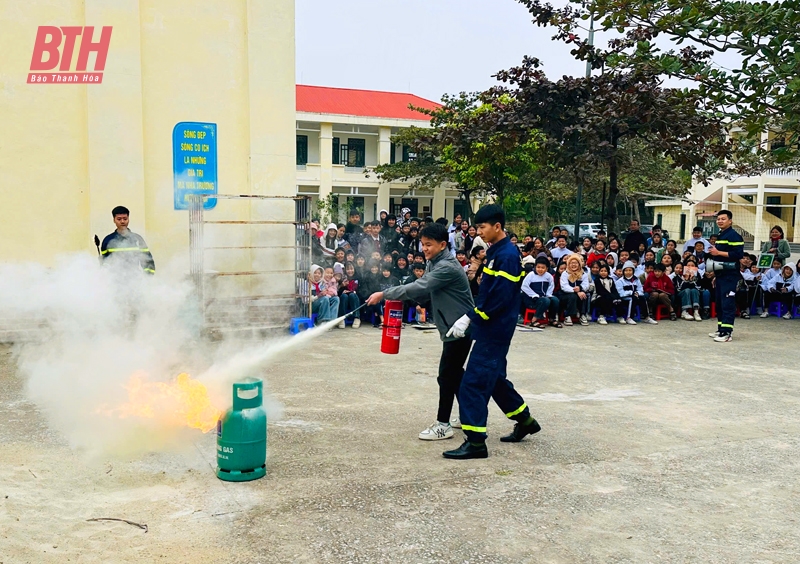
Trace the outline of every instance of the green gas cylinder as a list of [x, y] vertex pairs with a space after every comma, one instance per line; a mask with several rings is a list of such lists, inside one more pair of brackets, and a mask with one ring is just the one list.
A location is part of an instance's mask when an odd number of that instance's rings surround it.
[[263, 407], [263, 384], [261, 380], [248, 379], [240, 383], [233, 384], [233, 407], [220, 417], [217, 424], [217, 475], [222, 481], [251, 481], [266, 475], [267, 415]]

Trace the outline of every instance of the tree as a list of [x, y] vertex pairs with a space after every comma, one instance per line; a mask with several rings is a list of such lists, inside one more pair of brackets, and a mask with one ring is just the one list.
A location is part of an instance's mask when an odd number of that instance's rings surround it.
[[468, 201], [477, 192], [495, 197], [501, 203], [521, 179], [539, 166], [540, 156], [537, 134], [500, 129], [489, 132], [479, 129], [483, 123], [481, 117], [495, 111], [493, 106], [481, 103], [481, 95], [461, 93], [457, 96], [443, 96], [443, 106], [435, 110], [414, 108], [431, 117], [430, 128], [413, 127], [402, 131], [392, 139], [407, 146], [417, 155], [413, 161], [381, 165], [374, 170], [382, 181], [411, 180], [413, 188], [432, 189], [444, 183], [453, 183]]
[[[572, 53], [576, 59], [589, 61], [593, 68], [612, 68], [618, 71], [643, 72], [659, 78], [678, 78], [690, 86], [701, 111], [711, 116], [728, 118], [749, 137], [733, 155], [738, 172], [753, 172], [779, 164], [800, 167], [800, 77], [797, 72], [797, 54], [800, 50], [800, 11], [795, 0], [753, 2], [734, 0], [599, 0], [592, 2], [570, 0], [566, 6], [557, 8], [541, 0], [517, 0], [528, 8], [536, 25], [554, 27], [554, 38], [573, 46]], [[617, 34], [605, 47], [592, 47], [582, 35], [585, 21], [594, 18], [599, 30]], [[768, 128], [786, 133], [787, 141], [768, 148], [760, 144], [760, 134]], [[734, 59], [734, 64], [720, 65], [719, 55]], [[671, 48], [662, 49], [663, 37], [672, 43]], [[757, 148], [754, 158], [750, 148], [754, 143]]]
[[661, 79], [655, 74], [642, 71], [614, 70], [586, 78], [564, 77], [557, 81], [548, 80], [536, 58], [526, 57], [521, 66], [497, 74], [502, 84], [481, 95], [482, 104], [493, 109], [469, 116], [465, 125], [457, 130], [444, 129], [438, 132], [440, 144], [450, 145], [456, 158], [468, 152], [474, 143], [499, 133], [523, 141], [535, 136], [542, 152], [555, 169], [571, 170], [577, 182], [585, 182], [588, 173], [600, 166], [607, 168], [609, 178], [608, 219], [613, 226], [616, 220], [616, 200], [619, 193], [619, 183], [621, 144], [628, 139], [639, 139], [652, 154], [666, 155], [673, 166], [694, 174], [708, 176], [730, 155], [732, 144], [727, 140], [721, 120], [701, 111], [701, 102], [693, 92], [675, 88], [663, 88]]

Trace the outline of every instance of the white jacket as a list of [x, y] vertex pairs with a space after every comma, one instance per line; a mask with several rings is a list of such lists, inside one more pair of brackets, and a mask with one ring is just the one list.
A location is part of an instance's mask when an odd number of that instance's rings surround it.
[[[569, 293], [578, 291], [577, 287], [573, 287], [573, 286], [569, 280], [569, 275], [567, 271], [565, 271], [561, 274], [560, 281], [560, 287], [561, 291]], [[589, 277], [584, 269], [579, 284], [580, 290], [584, 292], [588, 292], [589, 288]]]
[[798, 276], [793, 272], [789, 279], [784, 278], [782, 274], [769, 279], [764, 288], [767, 291], [779, 290], [778, 285], [781, 285], [781, 288], [786, 288], [790, 291], [796, 291], [795, 288], [797, 285]]
[[627, 279], [623, 277], [619, 278], [615, 283], [620, 297], [624, 298], [631, 297], [635, 291], [641, 296], [643, 295], [643, 288], [639, 279], [634, 276], [632, 279]]
[[762, 289], [766, 291], [768, 282], [774, 277], [780, 276], [781, 269], [769, 268], [762, 273], [762, 277], [761, 284]]
[[523, 281], [521, 291], [531, 298], [536, 299], [542, 297], [542, 292], [544, 292], [544, 297], [552, 297], [554, 286], [555, 285], [553, 276], [548, 272], [540, 276], [534, 270], [527, 275]]

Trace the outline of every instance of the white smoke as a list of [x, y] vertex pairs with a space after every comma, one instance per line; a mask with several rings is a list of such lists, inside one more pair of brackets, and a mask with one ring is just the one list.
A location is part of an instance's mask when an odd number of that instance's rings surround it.
[[[263, 377], [263, 365], [289, 345], [303, 344], [309, 337], [291, 341], [287, 338], [254, 347], [253, 343], [226, 342], [217, 346], [201, 339], [201, 323], [190, 283], [180, 268], [160, 267], [157, 276], [147, 276], [135, 271], [122, 275], [98, 264], [97, 257], [82, 255], [63, 256], [53, 268], [27, 264], [0, 264], [0, 329], [35, 326], [37, 330], [15, 347], [19, 374], [25, 379], [28, 399], [36, 404], [52, 429], [62, 433], [73, 447], [94, 453], [135, 455], [142, 452], [168, 449], [185, 442], [187, 434], [200, 434], [195, 430], [183, 430], [135, 417], [119, 418], [106, 413], [129, 399], [125, 387], [134, 373], [145, 373], [150, 381], [171, 382], [180, 372], [187, 372], [208, 386], [215, 407], [226, 410], [231, 404], [231, 383], [244, 376]], [[281, 418], [281, 405], [265, 394], [265, 403], [270, 420]]]

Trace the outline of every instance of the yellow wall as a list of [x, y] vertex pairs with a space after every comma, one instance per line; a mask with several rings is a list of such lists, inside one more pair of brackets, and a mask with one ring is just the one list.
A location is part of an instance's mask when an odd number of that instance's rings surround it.
[[[218, 135], [218, 183], [220, 193], [295, 194], [294, 0], [201, 0], [189, 3], [179, 0], [63, 0], [59, 2], [0, 0], [0, 205], [0, 260], [36, 260], [50, 265], [57, 254], [93, 250], [92, 236], [112, 232], [111, 207], [122, 204], [131, 209], [131, 229], [144, 235], [159, 264], [188, 248], [188, 214], [173, 209], [172, 128], [180, 121], [216, 122]], [[102, 85], [26, 84], [36, 32], [39, 25], [95, 25], [95, 40], [101, 26], [114, 26]], [[277, 205], [228, 205], [238, 219], [294, 219], [293, 203]]]
[[[655, 218], [658, 214], [662, 214], [661, 227], [669, 232], [670, 238], [680, 243], [686, 239], [691, 237], [691, 232], [695, 219], [690, 215], [688, 211], [683, 209], [679, 204], [674, 206], [658, 206], [651, 208]], [[686, 214], [686, 235], [682, 240], [680, 237], [680, 224], [681, 214]]]

